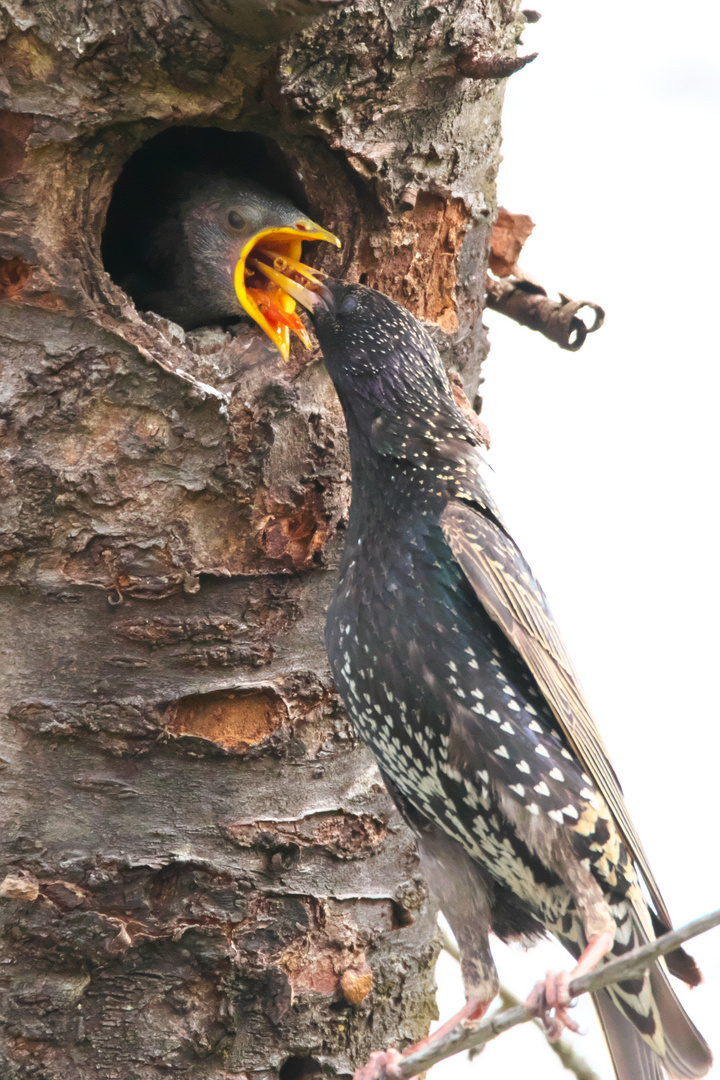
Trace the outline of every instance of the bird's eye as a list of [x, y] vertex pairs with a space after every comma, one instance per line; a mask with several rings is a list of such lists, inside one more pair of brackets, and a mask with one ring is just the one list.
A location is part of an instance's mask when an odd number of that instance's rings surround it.
[[247, 225], [245, 220], [236, 210], [231, 210], [228, 214], [228, 222], [231, 227], [236, 230], [242, 230]]
[[340, 311], [344, 313], [349, 313], [355, 310], [358, 304], [358, 297], [351, 293], [344, 298], [340, 306]]

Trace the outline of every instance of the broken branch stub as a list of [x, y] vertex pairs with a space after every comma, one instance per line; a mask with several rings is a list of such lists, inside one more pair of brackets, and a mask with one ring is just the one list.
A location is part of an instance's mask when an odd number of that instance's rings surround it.
[[[576, 351], [582, 347], [588, 335], [600, 329], [604, 322], [605, 312], [598, 304], [587, 301], [574, 301], [561, 293], [558, 300], [551, 299], [542, 285], [528, 278], [519, 266], [518, 261], [525, 243], [536, 226], [528, 215], [511, 213], [501, 206], [491, 235], [489, 265], [490, 274], [486, 277], [486, 306], [503, 314], [522, 325], [539, 332], [565, 350]], [[579, 314], [584, 308], [593, 315], [588, 321]]]
[[490, 54], [483, 52], [481, 46], [474, 44], [461, 50], [456, 57], [455, 62], [458, 72], [467, 78], [474, 79], [504, 79], [519, 71], [537, 57], [538, 52], [522, 56], [516, 56], [497, 54]]
[[[565, 350], [576, 351], [582, 347], [588, 335], [600, 329], [604, 322], [605, 312], [600, 305], [587, 301], [574, 301], [560, 294], [560, 300], [555, 300], [549, 297], [543, 287], [526, 280], [498, 280], [488, 276], [486, 280], [486, 306], [503, 314], [524, 326], [539, 332]], [[593, 317], [587, 323], [579, 313], [585, 308]]]

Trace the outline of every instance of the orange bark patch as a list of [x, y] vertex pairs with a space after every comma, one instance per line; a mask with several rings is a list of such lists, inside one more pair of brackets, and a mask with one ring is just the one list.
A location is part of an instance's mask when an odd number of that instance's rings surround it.
[[287, 717], [287, 710], [281, 698], [272, 690], [244, 690], [194, 695], [181, 699], [170, 706], [165, 722], [167, 730], [176, 735], [192, 736], [204, 739], [233, 752], [243, 752], [260, 743], [277, 729]]
[[458, 329], [456, 296], [457, 274], [457, 260], [471, 215], [460, 198], [451, 198], [447, 202], [435, 194], [420, 192], [412, 210], [403, 215], [402, 224], [392, 229], [389, 238], [389, 247], [382, 246], [376, 250], [376, 261], [366, 276], [365, 283], [402, 301], [413, 313], [451, 333]]
[[[31, 276], [32, 271], [30, 266], [19, 256], [0, 260], [0, 299], [9, 299], [21, 292]], [[0, 157], [3, 151], [0, 146]]]
[[340, 980], [340, 986], [348, 1003], [354, 1005], [359, 1004], [371, 991], [373, 984], [373, 973], [367, 962], [363, 962], [346, 969]]
[[276, 503], [271, 498], [265, 499], [267, 511], [259, 523], [258, 536], [259, 545], [268, 558], [281, 561], [291, 569], [306, 569], [316, 562], [315, 556], [320, 553], [329, 536], [330, 526], [321, 493], [313, 489], [306, 489], [300, 507], [292, 507]]
[[501, 207], [491, 235], [490, 245], [489, 268], [496, 276], [503, 278], [517, 273], [517, 263], [524, 245], [536, 225], [528, 215], [511, 213]]

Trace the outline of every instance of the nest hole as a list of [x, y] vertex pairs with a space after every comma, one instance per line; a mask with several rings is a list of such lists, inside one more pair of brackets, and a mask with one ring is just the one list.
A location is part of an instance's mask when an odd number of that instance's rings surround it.
[[[177, 127], [168, 129], [150, 139], [127, 160], [113, 189], [101, 243], [103, 266], [115, 282], [133, 299], [140, 310], [147, 310], [148, 277], [153, 271], [151, 240], [159, 223], [167, 220], [183, 191], [188, 175], [214, 175], [240, 181], [249, 179], [291, 200], [303, 214], [310, 213], [302, 185], [278, 145], [271, 140], [254, 132], [230, 132], [216, 128]], [[174, 317], [186, 329], [200, 325]]]
[[313, 1080], [322, 1076], [322, 1072], [320, 1064], [314, 1057], [308, 1057], [294, 1056], [285, 1060], [279, 1071], [279, 1080]]

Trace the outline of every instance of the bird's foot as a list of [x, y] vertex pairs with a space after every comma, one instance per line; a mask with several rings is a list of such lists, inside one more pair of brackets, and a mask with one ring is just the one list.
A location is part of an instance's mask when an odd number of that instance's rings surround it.
[[544, 980], [537, 983], [531, 992], [526, 1002], [526, 1007], [543, 1021], [549, 1041], [557, 1041], [566, 1028], [579, 1034], [581, 1028], [569, 1015], [568, 1010], [573, 1007], [569, 992], [569, 985], [572, 980], [592, 970], [595, 966], [612, 948], [614, 938], [612, 933], [604, 932], [593, 936], [572, 971], [557, 973], [548, 971]]
[[365, 1065], [354, 1072], [353, 1080], [401, 1080], [401, 1075], [397, 1068], [403, 1056], [398, 1050], [391, 1048], [386, 1051], [373, 1052]]
[[526, 1001], [526, 1008], [542, 1020], [548, 1039], [553, 1042], [560, 1038], [564, 1030], [568, 1029], [578, 1033], [581, 1027], [570, 1017], [568, 1010], [574, 1006], [568, 991], [570, 975], [567, 971], [559, 973], [548, 971], [544, 980], [539, 981], [532, 990]]

